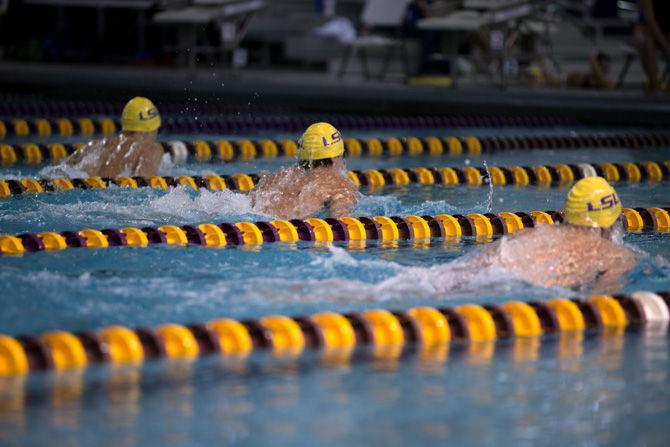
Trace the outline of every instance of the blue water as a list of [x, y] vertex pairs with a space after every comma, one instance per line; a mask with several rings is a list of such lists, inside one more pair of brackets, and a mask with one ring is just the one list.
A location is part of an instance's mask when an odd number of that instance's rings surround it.
[[[557, 339], [537, 346], [520, 346], [510, 342], [486, 348], [453, 347], [448, 360], [410, 353], [402, 360], [370, 360], [367, 352], [359, 351], [351, 362], [334, 368], [321, 365], [316, 352], [297, 360], [273, 360], [257, 354], [244, 365], [222, 363], [216, 356], [190, 364], [150, 363], [138, 371], [96, 367], [82, 375], [34, 374], [20, 387], [15, 381], [0, 381], [0, 439], [3, 445], [194, 445], [231, 444], [254, 445], [398, 445], [435, 443], [465, 445], [664, 445], [669, 434], [668, 343], [666, 332], [591, 338], [575, 345]], [[56, 329], [89, 330], [110, 324], [137, 326], [204, 321], [223, 316], [246, 318], [276, 313], [294, 315], [327, 310], [340, 311], [502, 301], [513, 299], [541, 299], [567, 293], [511, 282], [505, 277], [479, 277], [455, 294], [436, 294], [429, 285], [441, 279], [423, 268], [457, 259], [481, 247], [475, 240], [456, 242], [434, 241], [428, 249], [405, 244], [351, 251], [302, 243], [219, 249], [159, 246], [144, 248], [77, 249], [0, 258], [0, 332], [15, 335]], [[271, 219], [251, 212], [246, 196], [229, 192], [111, 188], [98, 191], [74, 191], [0, 199], [0, 233], [212, 222]], [[413, 186], [366, 191], [353, 215], [396, 215], [561, 209], [567, 189], [495, 187], [490, 195], [489, 188]], [[498, 165], [667, 159], [670, 151], [664, 149], [653, 151], [527, 151], [488, 155], [478, 158], [350, 159], [348, 168], [481, 164]], [[670, 289], [670, 236], [659, 234], [626, 234], [624, 242], [646, 253], [639, 267], [628, 276], [624, 291]], [[615, 185], [626, 207], [670, 206], [667, 182]], [[256, 172], [285, 165], [289, 161], [280, 159], [225, 165], [190, 164], [172, 167], [170, 174], [217, 172]], [[383, 281], [410, 270], [415, 290], [380, 288]], [[0, 171], [1, 176], [34, 175], [38, 170], [20, 167]]]
[[406, 352], [404, 359], [374, 359], [368, 351], [359, 351], [350, 362], [328, 363], [315, 354], [296, 360], [278, 360], [256, 355], [244, 364], [227, 362], [213, 356], [194, 364], [155, 362], [141, 369], [89, 369], [85, 375], [32, 375], [26, 383], [0, 380], [0, 387], [17, 390], [0, 410], [0, 438], [9, 446], [67, 445], [71, 446], [220, 445], [373, 445], [550, 446], [667, 446], [670, 393], [667, 383], [670, 367], [668, 335], [665, 331], [588, 336], [584, 339], [553, 338], [541, 343], [511, 341], [471, 347], [454, 346], [447, 352], [426, 353]]

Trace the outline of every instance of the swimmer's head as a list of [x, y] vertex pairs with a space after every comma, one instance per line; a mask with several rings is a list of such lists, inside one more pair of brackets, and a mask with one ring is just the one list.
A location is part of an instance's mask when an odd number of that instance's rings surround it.
[[573, 225], [605, 229], [611, 227], [618, 219], [622, 211], [621, 202], [616, 192], [603, 177], [588, 177], [578, 181], [568, 193], [565, 205], [565, 221]]
[[123, 131], [144, 132], [152, 132], [158, 129], [161, 125], [161, 120], [160, 115], [156, 107], [149, 99], [142, 97], [133, 97], [125, 106], [122, 113], [121, 123]]
[[340, 132], [329, 123], [321, 122], [312, 125], [307, 128], [299, 142], [298, 159], [303, 160], [312, 161], [330, 159], [342, 156], [344, 152], [344, 144]]

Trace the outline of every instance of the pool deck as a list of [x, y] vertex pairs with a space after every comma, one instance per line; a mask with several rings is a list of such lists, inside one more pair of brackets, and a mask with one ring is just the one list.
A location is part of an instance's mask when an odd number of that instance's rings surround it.
[[494, 86], [471, 83], [452, 88], [407, 85], [396, 81], [366, 81], [353, 75], [341, 81], [329, 74], [306, 71], [271, 70], [251, 70], [231, 71], [218, 68], [191, 70], [172, 68], [25, 64], [6, 62], [0, 65], [0, 84], [3, 92], [13, 92], [49, 95], [79, 99], [116, 100], [133, 95], [143, 95], [167, 98], [179, 101], [195, 98], [213, 98], [251, 105], [265, 101], [269, 103], [298, 105], [302, 112], [333, 112], [401, 114], [500, 114], [521, 115], [546, 114], [574, 118], [590, 124], [664, 126], [670, 125], [670, 94], [653, 97], [645, 96], [641, 89], [627, 89], [608, 92], [581, 90], [519, 87], [515, 86], [504, 89]]

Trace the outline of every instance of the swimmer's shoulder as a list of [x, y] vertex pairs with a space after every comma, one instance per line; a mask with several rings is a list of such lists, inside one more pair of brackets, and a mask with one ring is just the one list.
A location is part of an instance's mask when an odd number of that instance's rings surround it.
[[163, 147], [159, 143], [155, 142], [150, 145], [151, 146], [147, 149], [147, 153], [146, 157], [148, 157], [151, 163], [156, 164], [154, 165], [159, 166], [163, 157], [164, 153]]
[[344, 189], [354, 191], [358, 191], [358, 189], [351, 179], [345, 175], [342, 175], [341, 173], [331, 170], [327, 170], [324, 174], [321, 179], [324, 183], [329, 185], [329, 187], [340, 189]]
[[154, 155], [160, 157], [158, 158], [162, 158], [163, 154], [165, 153], [161, 144], [157, 142], [155, 142], [150, 145], [149, 149], [152, 153]]
[[522, 244], [526, 245], [530, 243], [539, 248], [540, 246], [545, 247], [550, 244], [555, 244], [560, 245], [569, 242], [573, 236], [570, 231], [566, 227], [559, 224], [552, 225], [546, 224], [542, 224], [530, 228], [526, 227], [504, 237], [505, 242], [513, 245]]
[[94, 140], [89, 143], [90, 146], [96, 146], [115, 147], [123, 143], [119, 135], [113, 135], [106, 137], [100, 139]]
[[287, 167], [274, 172], [266, 172], [261, 174], [257, 187], [257, 188], [261, 188], [273, 186], [280, 186], [279, 184], [285, 182], [285, 179], [289, 179], [293, 177], [297, 174], [294, 167]]
[[637, 259], [639, 255], [638, 253], [624, 244], [601, 238], [598, 241], [600, 245], [602, 250], [608, 252], [614, 257], [621, 259]]
[[548, 235], [553, 235], [558, 237], [562, 236], [569, 237], [574, 237], [575, 235], [584, 234], [580, 229], [572, 226], [566, 225], [559, 223], [553, 224], [538, 224], [532, 228], [527, 228], [527, 230]]
[[624, 244], [617, 243], [602, 237], [598, 231], [589, 231], [589, 229], [569, 225], [557, 224], [555, 225], [544, 225], [535, 228], [544, 228], [545, 236], [549, 239], [568, 246], [575, 246], [584, 248], [591, 247], [598, 253], [609, 253], [613, 256], [634, 259], [638, 255]]
[[273, 173], [268, 174], [266, 178], [273, 180], [277, 180], [295, 178], [299, 177], [301, 174], [301, 170], [298, 168], [293, 166], [289, 167], [283, 168]]
[[103, 151], [107, 146], [106, 139], [96, 139], [90, 141], [84, 145], [80, 147], [69, 156], [65, 163], [72, 166], [77, 164], [82, 161], [86, 157], [99, 151]]
[[352, 182], [347, 182], [348, 179], [344, 178], [340, 175], [334, 172], [329, 171], [325, 171], [315, 175], [311, 178], [309, 183], [312, 185], [312, 189], [319, 192], [324, 198], [328, 198], [336, 196], [344, 197], [343, 196], [348, 197], [358, 193], [358, 190]]
[[95, 139], [90, 141], [75, 151], [75, 153], [83, 153], [106, 146], [109, 144], [109, 138], [103, 138], [101, 139]]

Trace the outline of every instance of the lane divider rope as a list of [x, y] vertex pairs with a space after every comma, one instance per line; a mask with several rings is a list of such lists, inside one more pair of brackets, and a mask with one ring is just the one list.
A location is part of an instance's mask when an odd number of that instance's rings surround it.
[[164, 358], [180, 361], [189, 360], [212, 354], [235, 358], [245, 358], [255, 351], [270, 351], [279, 356], [295, 358], [311, 348], [348, 357], [356, 347], [371, 346], [379, 355], [389, 358], [399, 358], [404, 348], [418, 346], [429, 349], [456, 343], [491, 342], [506, 338], [547, 340], [542, 335], [618, 329], [655, 324], [667, 324], [670, 319], [670, 292], [636, 292], [629, 295], [595, 295], [586, 300], [558, 298], [545, 301], [510, 301], [500, 304], [463, 304], [453, 308], [424, 306], [395, 311], [376, 309], [353, 313], [322, 312], [307, 316], [290, 317], [278, 315], [239, 321], [227, 317], [189, 325], [169, 323], [153, 328], [130, 329], [122, 326], [109, 326], [97, 331], [78, 332], [52, 331], [40, 335], [12, 336], [0, 335], [0, 376], [18, 375], [41, 370], [75, 370], [102, 363], [123, 364], [140, 364], [151, 359]]
[[[625, 133], [627, 134], [553, 135], [481, 136], [467, 136], [463, 137], [449, 136], [370, 138], [363, 139], [351, 138], [345, 139], [345, 152], [349, 157], [416, 156], [424, 154], [433, 156], [466, 154], [471, 156], [505, 150], [522, 149], [619, 148], [653, 148], [670, 146], [670, 134], [662, 133]], [[282, 156], [295, 157], [298, 149], [297, 142], [293, 140], [229, 140], [224, 139], [215, 141], [196, 140], [192, 141], [170, 141], [160, 143], [166, 153], [170, 153], [175, 164], [193, 160], [199, 162], [230, 162], [238, 160], [251, 160], [259, 158], [273, 158]], [[48, 144], [25, 143], [16, 145], [0, 144], [0, 165], [5, 166], [12, 166], [18, 163], [37, 165], [49, 162], [56, 163], [67, 157], [83, 144], [52, 143]], [[110, 134], [115, 132], [109, 124]]]
[[[384, 186], [404, 186], [409, 184], [485, 186], [491, 182], [497, 186], [511, 185], [518, 186], [566, 186], [584, 177], [596, 175], [602, 176], [612, 183], [625, 181], [635, 183], [646, 181], [654, 182], [670, 178], [670, 161], [660, 162], [634, 162], [591, 164], [582, 163], [578, 165], [570, 164], [500, 167], [459, 167], [373, 169], [348, 171], [349, 178], [359, 187], [378, 188]], [[45, 179], [47, 178], [0, 179], [0, 197], [7, 197], [28, 193], [38, 193], [76, 189], [105, 189], [112, 185], [134, 188], [147, 187], [165, 189], [182, 185], [198, 190], [200, 188], [217, 191], [227, 189], [246, 192], [254, 188], [260, 179], [260, 175], [255, 173], [245, 174], [239, 173], [230, 175], [180, 176], [127, 177], [109, 178], [95, 177], [70, 179], [66, 178]]]
[[[227, 114], [221, 114], [219, 110], [213, 114], [199, 114], [197, 118], [186, 116], [171, 116], [169, 112], [163, 113], [162, 130], [168, 133], [222, 133], [265, 130], [279, 130], [289, 132], [297, 132], [318, 121], [328, 121], [340, 129], [353, 130], [390, 129], [397, 128], [502, 127], [519, 126], [529, 127], [567, 125], [579, 124], [573, 120], [558, 117], [536, 116], [525, 117], [505, 116], [352, 116], [347, 115], [297, 116], [258, 115], [250, 117]], [[60, 136], [64, 137], [79, 136], [109, 135], [122, 128], [120, 120], [116, 118], [79, 114], [79, 117], [14, 117], [0, 120], [0, 140], [6, 137], [49, 136]], [[115, 110], [121, 110], [122, 105]], [[53, 112], [58, 115], [63, 112]]]
[[[483, 242], [488, 242], [495, 236], [510, 234], [524, 228], [530, 228], [537, 225], [560, 223], [564, 219], [558, 211], [532, 211], [524, 212], [477, 213], [448, 215], [349, 217], [320, 219], [316, 218], [215, 224], [211, 223], [178, 226], [172, 225], [139, 228], [131, 227], [112, 229], [32, 233], [24, 233], [17, 235], [0, 235], [0, 255], [20, 255], [26, 252], [61, 250], [68, 248], [105, 248], [115, 246], [144, 247], [155, 244], [182, 245], [196, 245], [210, 247], [222, 247], [244, 245], [257, 245], [266, 243], [307, 241], [320, 243], [343, 242], [351, 249], [365, 248], [368, 241], [375, 241], [382, 246], [394, 248], [399, 241], [411, 241], [424, 248], [433, 239], [459, 240], [463, 237], [474, 237]], [[670, 208], [624, 208], [622, 213], [625, 229], [630, 232], [653, 231], [661, 233], [670, 233]]]

